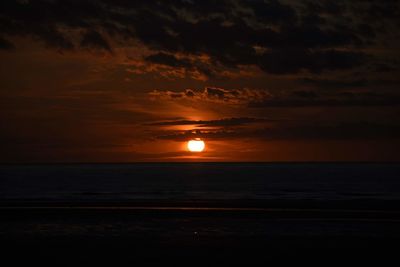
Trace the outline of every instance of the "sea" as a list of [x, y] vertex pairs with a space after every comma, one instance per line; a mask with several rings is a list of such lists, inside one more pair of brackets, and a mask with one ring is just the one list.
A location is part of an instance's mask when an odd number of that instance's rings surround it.
[[100, 201], [171, 200], [181, 201], [204, 200], [328, 200], [400, 200], [400, 164], [388, 163], [230, 163], [135, 163], [133, 164], [56, 164], [0, 165], [0, 201]]
[[331, 262], [336, 259], [341, 264], [350, 260], [359, 265], [361, 259], [371, 262], [370, 258], [375, 257], [381, 266], [383, 260], [398, 260], [398, 246], [400, 239], [400, 165], [391, 163], [170, 163], [136, 163], [132, 164], [60, 164], [0, 165], [0, 242], [4, 256], [17, 263], [48, 262], [52, 266], [56, 263], [65, 263], [71, 266], [79, 262], [86, 262], [92, 265], [108, 263], [114, 266], [116, 261], [138, 263], [142, 266], [159, 266], [169, 261], [187, 266], [211, 266], [216, 263], [220, 266], [258, 266], [286, 260], [298, 263], [300, 258], [309, 264], [310, 259], [316, 259], [319, 265]]

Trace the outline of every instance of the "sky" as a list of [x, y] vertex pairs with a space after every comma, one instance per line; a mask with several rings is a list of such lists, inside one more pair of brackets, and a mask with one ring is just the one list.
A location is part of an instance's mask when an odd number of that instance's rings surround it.
[[[399, 161], [400, 135], [400, 30], [400, 1], [388, 0], [321, 1], [267, 0], [169, 0], [162, 1], [93, 0], [1, 0], [0, 9], [0, 162], [76, 162], [203, 161]], [[186, 142], [194, 138], [201, 138], [207, 144], [204, 153], [187, 152]]]

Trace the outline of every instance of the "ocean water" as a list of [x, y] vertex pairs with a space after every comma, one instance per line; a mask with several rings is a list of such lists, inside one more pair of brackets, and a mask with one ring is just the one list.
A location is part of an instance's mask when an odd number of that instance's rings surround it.
[[342, 163], [316, 164], [231, 163], [138, 163], [136, 164], [76, 164], [34, 165], [0, 165], [0, 201], [17, 200], [64, 201], [93, 201], [162, 200], [299, 200], [342, 200], [363, 199], [400, 200], [400, 164], [358, 164]]

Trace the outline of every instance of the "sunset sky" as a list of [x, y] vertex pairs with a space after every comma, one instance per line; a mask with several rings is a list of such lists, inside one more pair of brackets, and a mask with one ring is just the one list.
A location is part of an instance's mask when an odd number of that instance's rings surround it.
[[[400, 161], [400, 1], [380, 0], [331, 1], [259, 0], [169, 0], [162, 1], [93, 0], [1, 0], [0, 6], [0, 162], [125, 162], [150, 161]], [[194, 138], [201, 138], [207, 144], [204, 153], [187, 152], [186, 142]]]

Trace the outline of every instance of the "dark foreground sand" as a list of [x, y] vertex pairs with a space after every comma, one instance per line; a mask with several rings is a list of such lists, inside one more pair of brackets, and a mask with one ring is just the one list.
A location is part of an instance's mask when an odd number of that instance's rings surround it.
[[84, 264], [89, 265], [106, 264], [111, 266], [130, 265], [142, 266], [151, 265], [197, 266], [264, 265], [277, 262], [294, 263], [305, 262], [316, 263], [321, 266], [336, 264], [345, 265], [349, 264], [374, 263], [384, 266], [389, 262], [400, 262], [400, 214], [397, 203], [372, 201], [324, 203], [320, 202], [264, 203], [247, 201], [233, 202], [204, 201], [180, 202], [165, 202], [138, 201], [129, 203], [59, 203], [5, 202], [1, 203], [0, 237], [2, 261], [12, 261], [14, 265], [20, 263], [29, 265], [38, 263], [52, 266]]

